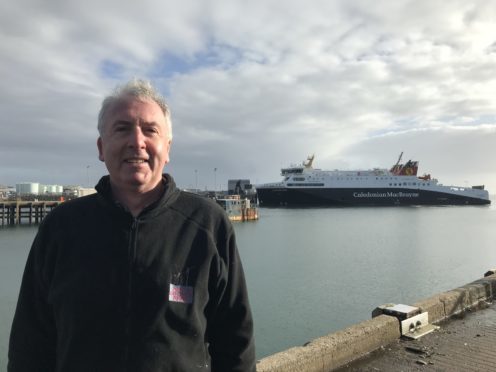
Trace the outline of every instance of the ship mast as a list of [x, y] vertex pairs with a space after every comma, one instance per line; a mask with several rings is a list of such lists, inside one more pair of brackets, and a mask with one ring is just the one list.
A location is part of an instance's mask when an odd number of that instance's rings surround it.
[[314, 154], [311, 154], [313, 155], [307, 157], [307, 160], [303, 162], [303, 166], [306, 168], [311, 168], [312, 166], [312, 165], [314, 158]]
[[399, 165], [402, 158], [403, 152], [401, 152], [397, 161], [397, 162], [393, 168], [393, 169], [397, 169], [395, 168]]
[[390, 171], [394, 174], [397, 174], [397, 176], [400, 172], [400, 163], [402, 158], [403, 152], [401, 152], [398, 159], [396, 164], [392, 167]]

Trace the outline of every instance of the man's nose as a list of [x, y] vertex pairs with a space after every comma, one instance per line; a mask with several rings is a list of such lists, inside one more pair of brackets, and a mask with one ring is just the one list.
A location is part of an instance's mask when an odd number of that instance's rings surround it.
[[141, 148], [145, 147], [145, 137], [140, 127], [136, 126], [137, 127], [134, 127], [130, 134], [129, 139], [129, 145], [130, 147]]

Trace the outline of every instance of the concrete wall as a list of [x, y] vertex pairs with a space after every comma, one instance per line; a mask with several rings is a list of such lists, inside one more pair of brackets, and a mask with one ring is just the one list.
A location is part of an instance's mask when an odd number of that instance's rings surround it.
[[[381, 315], [312, 341], [303, 346], [294, 347], [264, 358], [257, 363], [257, 372], [294, 372], [298, 371], [311, 372], [327, 372], [342, 366], [396, 340], [401, 336], [400, 329], [400, 324], [397, 318], [385, 315]], [[419, 307], [422, 312], [429, 311], [429, 323], [437, 323], [468, 310], [474, 309], [488, 301], [492, 301], [496, 294], [496, 275], [494, 270], [486, 273], [485, 277], [461, 287], [441, 293], [415, 303], [410, 306]]]

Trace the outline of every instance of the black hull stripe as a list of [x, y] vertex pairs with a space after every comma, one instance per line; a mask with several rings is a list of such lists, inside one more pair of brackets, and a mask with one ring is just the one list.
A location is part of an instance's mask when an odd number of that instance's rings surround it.
[[479, 205], [490, 204], [490, 200], [460, 195], [426, 190], [412, 189], [386, 189], [368, 188], [360, 189], [338, 188], [312, 188], [308, 189], [296, 188], [261, 188], [257, 190], [258, 199], [261, 206], [277, 206], [282, 205], [295, 206], [299, 205], [306, 206], [332, 205], [341, 206], [383, 206], [406, 205]]

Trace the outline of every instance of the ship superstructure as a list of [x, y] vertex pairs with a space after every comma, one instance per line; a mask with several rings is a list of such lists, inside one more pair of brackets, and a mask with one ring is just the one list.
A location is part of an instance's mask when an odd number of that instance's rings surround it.
[[401, 165], [402, 153], [397, 162], [391, 169], [353, 170], [344, 171], [340, 170], [325, 171], [313, 168], [314, 155], [310, 156], [300, 165], [284, 168], [280, 171], [284, 179], [280, 182], [263, 184], [257, 186], [258, 199], [261, 206], [269, 206], [342, 205], [384, 206], [393, 205], [475, 205], [490, 204], [489, 196], [483, 185], [470, 187], [450, 186], [442, 185], [428, 174], [417, 176], [418, 162], [410, 160]]

